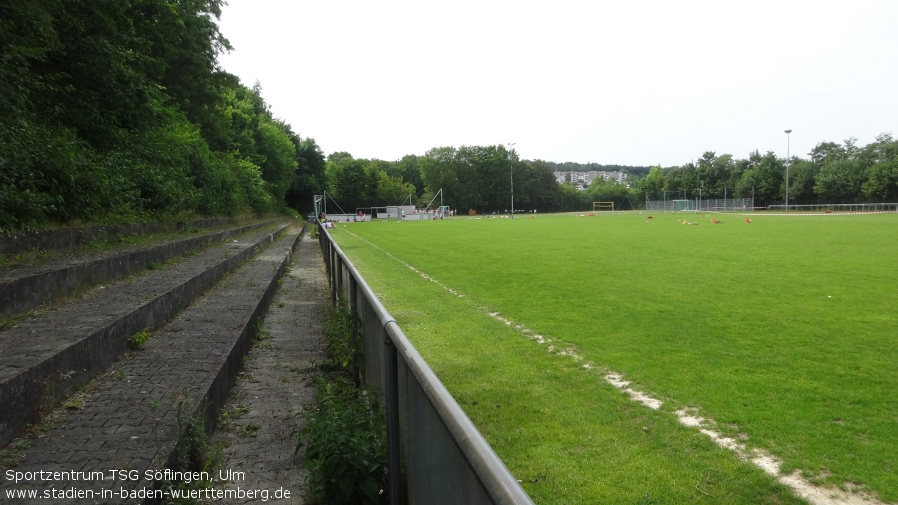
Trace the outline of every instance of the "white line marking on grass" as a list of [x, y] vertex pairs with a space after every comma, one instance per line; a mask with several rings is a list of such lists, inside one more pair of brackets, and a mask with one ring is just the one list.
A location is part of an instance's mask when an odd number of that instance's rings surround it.
[[788, 475], [781, 472], [782, 463], [779, 459], [767, 452], [759, 449], [751, 449], [731, 437], [727, 437], [716, 431], [702, 426], [715, 424], [694, 414], [692, 409], [681, 409], [675, 412], [681, 424], [691, 427], [698, 427], [699, 431], [713, 440], [718, 446], [733, 451], [740, 460], [750, 462], [791, 489], [797, 496], [806, 500], [815, 505], [886, 505], [872, 497], [851, 493], [838, 489], [818, 487], [801, 477], [799, 470]]
[[[710, 428], [715, 422], [697, 415], [694, 408], [684, 408], [675, 412], [679, 422], [685, 426], [693, 428], [712, 439], [717, 445], [733, 452], [738, 459], [753, 464], [778, 481], [791, 489], [795, 495], [815, 505], [889, 505], [872, 497], [851, 493], [838, 489], [818, 487], [801, 477], [799, 470], [789, 474], [782, 474], [781, 469], [782, 461], [763, 450], [748, 447], [743, 443]], [[579, 362], [584, 360], [572, 345], [558, 351], [553, 340], [503, 316], [498, 312], [488, 312], [489, 316], [512, 328], [541, 345], [548, 344], [547, 351], [554, 354], [568, 356]], [[653, 410], [660, 410], [663, 402], [641, 391], [630, 387], [631, 382], [624, 379], [621, 373], [607, 371], [603, 376], [604, 380], [636, 401]], [[463, 294], [439, 282], [427, 274], [376, 245], [350, 232], [345, 232], [377, 249], [427, 280], [440, 286], [455, 297], [463, 298]], [[593, 365], [584, 362], [583, 368], [592, 369]]]
[[451, 294], [461, 299], [464, 295], [454, 289], [439, 282], [426, 273], [422, 271], [375, 244], [347, 230], [343, 230], [348, 234], [378, 250], [390, 258], [396, 261], [410, 270], [418, 274], [423, 278], [438, 285]]
[[[695, 414], [695, 409], [684, 408], [675, 412], [680, 423], [688, 427], [698, 428], [699, 432], [709, 437], [719, 446], [734, 452], [738, 459], [753, 464], [792, 490], [795, 495], [815, 505], [887, 505], [872, 497], [851, 493], [838, 489], [818, 487], [801, 477], [799, 470], [787, 475], [781, 472], [781, 460], [761, 449], [750, 448], [733, 438], [725, 436], [719, 432], [707, 427], [717, 424], [712, 420], [708, 420]], [[606, 372], [603, 376], [604, 380], [629, 396], [633, 400], [653, 410], [661, 410], [662, 401], [631, 387], [631, 382], [624, 379], [620, 373]], [[497, 312], [490, 312], [490, 316], [519, 331], [530, 339], [535, 340], [541, 344], [553, 341], [535, 332], [502, 316]], [[578, 361], [582, 361], [582, 357], [571, 351], [558, 353], [571, 356]], [[587, 363], [584, 368], [592, 368]]]
[[662, 402], [642, 392], [629, 387], [630, 383], [629, 381], [625, 381], [620, 374], [613, 372], [608, 372], [603, 377], [606, 381], [620, 390], [626, 393], [635, 401], [637, 401], [654, 410], [659, 410], [662, 404]]

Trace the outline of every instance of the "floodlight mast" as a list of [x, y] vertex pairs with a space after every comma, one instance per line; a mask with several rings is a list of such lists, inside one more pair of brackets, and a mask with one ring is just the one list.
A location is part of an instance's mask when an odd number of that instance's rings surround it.
[[789, 174], [790, 156], [789, 151], [790, 145], [790, 135], [793, 130], [789, 129], [784, 131], [787, 135], [787, 147], [786, 168], [785, 191], [785, 210], [788, 211], [789, 199]]
[[511, 203], [511, 219], [514, 219], [514, 199], [513, 176], [513, 159], [512, 157], [513, 147], [517, 143], [509, 143], [505, 145], [510, 147], [509, 153], [510, 171], [510, 181]]
[[510, 172], [510, 179], [511, 201], [511, 219], [514, 219], [514, 200], [513, 177], [513, 159], [512, 157], [513, 147], [517, 143], [507, 143], [506, 145], [512, 148], [512, 150], [509, 150]]

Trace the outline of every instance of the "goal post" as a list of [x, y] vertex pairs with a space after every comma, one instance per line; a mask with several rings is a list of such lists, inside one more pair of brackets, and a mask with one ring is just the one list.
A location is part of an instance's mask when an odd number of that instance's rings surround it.
[[614, 201], [593, 201], [593, 211], [614, 211]]
[[685, 199], [681, 200], [672, 200], [673, 204], [673, 210], [678, 211], [695, 211], [697, 210], [695, 202], [696, 201]]

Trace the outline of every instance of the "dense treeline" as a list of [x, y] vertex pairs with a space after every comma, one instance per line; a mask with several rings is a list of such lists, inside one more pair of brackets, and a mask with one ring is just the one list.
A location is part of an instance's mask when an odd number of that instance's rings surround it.
[[146, 219], [162, 219], [185, 215], [231, 215], [245, 211], [264, 212], [281, 209], [286, 202], [296, 208], [310, 200], [312, 189], [324, 183], [324, 155], [312, 139], [303, 139], [273, 115], [261, 96], [261, 87], [248, 88], [218, 67], [217, 56], [231, 47], [216, 27], [222, 0], [19, 0], [0, 2], [0, 232], [9, 233], [52, 222]]
[[348, 152], [335, 153], [329, 156], [326, 167], [328, 193], [343, 210], [349, 212], [361, 207], [397, 205], [405, 201], [423, 207], [431, 203], [439, 205], [434, 199], [442, 189], [442, 201], [453, 208], [465, 212], [473, 210], [479, 213], [506, 212], [511, 208], [511, 188], [513, 172], [515, 209], [521, 211], [530, 209], [555, 210], [561, 202], [561, 188], [554, 179], [553, 166], [543, 161], [520, 160], [515, 152], [499, 146], [484, 146], [443, 147], [431, 149], [422, 156], [408, 155], [395, 162], [353, 159]]
[[898, 202], [898, 142], [888, 134], [882, 134], [873, 142], [863, 147], [858, 147], [852, 138], [840, 145], [833, 142], [821, 142], [809, 154], [809, 160], [794, 156], [789, 160], [778, 158], [771, 152], [761, 155], [755, 151], [748, 159], [736, 160], [730, 155], [717, 156], [714, 152], [707, 152], [697, 161], [683, 166], [666, 169], [655, 167], [635, 187], [636, 197], [653, 199], [695, 197], [700, 193], [703, 198], [754, 197], [756, 206], [782, 204], [785, 200], [787, 162], [789, 175], [788, 191], [790, 204], [881, 202]]
[[[463, 213], [473, 209], [479, 213], [506, 212], [511, 208], [512, 172], [516, 212], [535, 209], [541, 212], [591, 210], [594, 201], [614, 201], [616, 209], [643, 208], [646, 199], [745, 198], [754, 196], [757, 207], [783, 204], [785, 200], [787, 162], [789, 169], [789, 205], [829, 203], [898, 202], [898, 141], [883, 133], [872, 143], [860, 148], [852, 138], [841, 144], [822, 142], [809, 153], [810, 159], [793, 156], [789, 161], [770, 152], [763, 155], [755, 151], [746, 159], [706, 152], [696, 161], [677, 167], [635, 167], [522, 160], [502, 145], [433, 148], [422, 156], [409, 155], [396, 162], [353, 159], [349, 153], [335, 153], [328, 158], [326, 171], [328, 192], [347, 211], [374, 205], [396, 205], [411, 198], [412, 202], [424, 207], [441, 188], [444, 202]], [[629, 174], [624, 185], [598, 178], [582, 191], [571, 184], [556, 182], [553, 171], [585, 171], [589, 170], [621, 171]]]

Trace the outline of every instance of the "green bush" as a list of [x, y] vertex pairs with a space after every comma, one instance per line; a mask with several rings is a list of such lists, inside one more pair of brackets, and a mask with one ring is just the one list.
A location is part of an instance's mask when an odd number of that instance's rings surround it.
[[386, 449], [385, 417], [377, 399], [377, 393], [372, 389], [358, 389], [346, 378], [321, 376], [318, 381], [318, 390], [315, 409], [305, 413], [306, 425], [300, 432], [301, 440], [305, 440], [306, 458], [304, 465], [308, 468], [309, 498], [315, 503], [340, 504], [376, 504], [385, 503]]
[[324, 326], [325, 338], [331, 351], [331, 358], [318, 365], [317, 393], [314, 407], [301, 415], [307, 424], [299, 431], [298, 451], [305, 444], [306, 450], [304, 466], [308, 469], [308, 497], [313, 503], [330, 504], [374, 504], [385, 503], [386, 496], [384, 492], [387, 467], [385, 414], [378, 400], [378, 393], [372, 388], [358, 388], [350, 379], [351, 359], [357, 345], [351, 341], [352, 318], [342, 303], [326, 315]]
[[[175, 446], [176, 463], [173, 469], [182, 472], [193, 472], [200, 476], [202, 472], [207, 472], [210, 476], [216, 468], [221, 468], [224, 464], [222, 453], [224, 446], [220, 443], [212, 443], [207, 433], [203, 414], [206, 409], [200, 409], [191, 416], [185, 409], [185, 402], [182, 398], [176, 405], [177, 432], [178, 436]], [[190, 495], [195, 492], [212, 486], [214, 481], [204, 479], [188, 480], [164, 481], [161, 488], [167, 497], [162, 501], [162, 505], [194, 505], [199, 502]]]
[[324, 335], [333, 360], [337, 366], [347, 369], [351, 366], [353, 354], [356, 354], [356, 344], [351, 341], [351, 317], [349, 312], [341, 301], [340, 307], [334, 308], [324, 321]]

